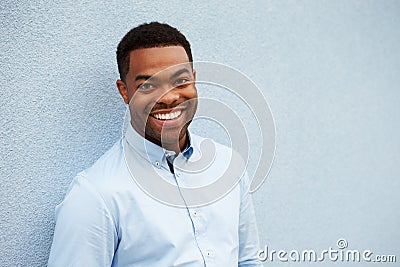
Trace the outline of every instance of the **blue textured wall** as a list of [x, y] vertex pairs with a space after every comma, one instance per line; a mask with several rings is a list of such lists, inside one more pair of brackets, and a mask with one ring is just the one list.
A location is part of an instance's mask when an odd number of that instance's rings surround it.
[[[277, 130], [277, 144], [276, 159], [267, 181], [254, 195], [262, 245], [266, 244], [272, 249], [326, 249], [342, 237], [346, 238], [351, 249], [370, 249], [377, 253], [400, 255], [400, 178], [400, 1], [252, 1], [216, 3], [212, 1], [193, 3], [174, 1], [110, 1], [106, 4], [92, 0], [80, 1], [79, 5], [72, 1], [5, 1], [0, 2], [0, 77], [1, 87], [0, 110], [1, 127], [0, 198], [0, 266], [44, 266], [47, 260], [54, 224], [54, 206], [60, 202], [71, 179], [78, 172], [87, 167], [112, 145], [120, 135], [124, 106], [114, 85], [117, 74], [115, 51], [118, 41], [132, 27], [144, 22], [157, 20], [170, 23], [180, 29], [192, 43], [195, 60], [212, 60], [230, 65], [249, 75], [259, 86], [267, 97], [275, 117]], [[290, 262], [274, 263], [278, 266], [290, 266]]]

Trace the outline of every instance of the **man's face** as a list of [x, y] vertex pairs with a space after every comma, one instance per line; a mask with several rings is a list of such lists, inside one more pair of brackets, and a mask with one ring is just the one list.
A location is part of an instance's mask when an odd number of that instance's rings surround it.
[[[162, 47], [137, 49], [130, 52], [130, 64], [125, 83], [120, 80], [117, 81], [117, 85], [120, 92], [126, 103], [129, 103], [131, 114], [131, 124], [136, 131], [147, 139], [161, 146], [176, 145], [179, 140], [183, 140], [188, 126], [195, 113], [197, 105], [197, 91], [195, 85], [196, 76], [183, 47], [179, 46]], [[162, 145], [161, 142], [161, 133], [162, 135]]]

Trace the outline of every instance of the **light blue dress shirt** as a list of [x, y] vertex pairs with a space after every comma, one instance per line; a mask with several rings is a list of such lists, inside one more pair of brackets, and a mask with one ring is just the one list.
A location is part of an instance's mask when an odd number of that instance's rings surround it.
[[[128, 142], [137, 153], [136, 161], [143, 166], [153, 166], [166, 181], [183, 186], [198, 186], [199, 176], [194, 177], [192, 173], [178, 172], [172, 174], [166, 160], [167, 151], [143, 138], [129, 125], [124, 138], [120, 140], [91, 167], [77, 175], [72, 182], [64, 199], [56, 208], [56, 225], [49, 259], [48, 266], [144, 266], [157, 267], [182, 266], [199, 267], [262, 266], [256, 256], [259, 249], [257, 229], [251, 196], [248, 191], [249, 185], [248, 179], [245, 174], [232, 190], [220, 199], [210, 204], [195, 208], [187, 207], [175, 207], [161, 203], [144, 192], [133, 178], [136, 170], [129, 170], [125, 161], [123, 145], [124, 141]], [[216, 156], [213, 167], [202, 173], [206, 183], [212, 182], [215, 175], [212, 170], [225, 169], [228, 148], [215, 142]], [[188, 158], [199, 156], [200, 152], [199, 147], [202, 138], [190, 133], [190, 145], [176, 157]]]

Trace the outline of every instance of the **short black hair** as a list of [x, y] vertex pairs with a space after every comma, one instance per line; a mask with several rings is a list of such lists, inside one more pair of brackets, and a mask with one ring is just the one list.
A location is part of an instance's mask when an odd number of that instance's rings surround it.
[[137, 49], [148, 48], [174, 46], [182, 46], [185, 50], [189, 59], [189, 63], [193, 61], [190, 44], [184, 35], [177, 29], [167, 24], [156, 22], [151, 22], [142, 24], [130, 30], [122, 39], [118, 45], [116, 55], [117, 53], [117, 61], [120, 79], [125, 82], [126, 76], [129, 71], [130, 57], [130, 52]]

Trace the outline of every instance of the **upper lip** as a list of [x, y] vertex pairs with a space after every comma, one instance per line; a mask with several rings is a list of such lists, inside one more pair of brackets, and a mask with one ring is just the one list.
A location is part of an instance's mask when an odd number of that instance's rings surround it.
[[185, 109], [183, 108], [172, 108], [170, 109], [159, 109], [151, 112], [150, 115], [159, 114], [167, 114], [172, 112], [181, 111], [181, 112]]

